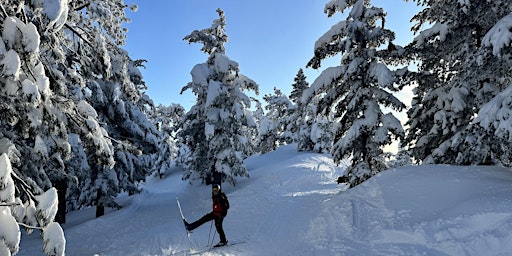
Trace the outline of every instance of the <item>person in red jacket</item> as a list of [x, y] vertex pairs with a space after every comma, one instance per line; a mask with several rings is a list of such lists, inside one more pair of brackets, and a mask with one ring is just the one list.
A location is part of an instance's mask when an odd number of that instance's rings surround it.
[[229, 202], [227, 196], [221, 190], [221, 186], [215, 183], [212, 187], [212, 212], [205, 215], [198, 220], [190, 224], [184, 220], [186, 228], [189, 232], [193, 230], [205, 223], [209, 221], [214, 220], [216, 229], [218, 233], [220, 238], [220, 242], [215, 247], [227, 245], [226, 237], [222, 226], [223, 220], [226, 216], [229, 208]]

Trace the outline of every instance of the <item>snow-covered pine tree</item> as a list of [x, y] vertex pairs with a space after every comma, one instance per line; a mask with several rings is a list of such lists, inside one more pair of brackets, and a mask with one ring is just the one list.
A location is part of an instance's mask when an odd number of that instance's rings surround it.
[[308, 67], [319, 68], [322, 60], [342, 52], [341, 66], [326, 68], [305, 93], [302, 98], [303, 103], [307, 103], [317, 96], [322, 95], [317, 107], [316, 113], [323, 113], [327, 116], [332, 112], [337, 124], [334, 130], [334, 143], [331, 153], [335, 162], [340, 163], [344, 158], [352, 157], [351, 164], [344, 175], [350, 186], [354, 186], [359, 184], [382, 170], [385, 165], [381, 161], [383, 152], [382, 147], [391, 143], [393, 138], [401, 138], [405, 135], [399, 120], [390, 113], [384, 114], [381, 107], [389, 107], [399, 111], [406, 106], [391, 93], [398, 90], [394, 87], [395, 75], [386, 65], [380, 62], [376, 55], [379, 46], [394, 39], [394, 33], [383, 27], [385, 15], [383, 9], [371, 6], [369, 0], [348, 0], [344, 1], [331, 1], [325, 5], [325, 11], [329, 17], [338, 12], [343, 12], [351, 7], [346, 19], [331, 27], [329, 31], [319, 38], [315, 44], [315, 56], [308, 62]]
[[469, 64], [467, 70], [474, 75], [466, 77], [468, 83], [480, 82], [481, 86], [471, 86], [476, 90], [480, 105], [483, 100], [488, 101], [480, 107], [476, 116], [466, 128], [452, 139], [450, 149], [458, 154], [454, 163], [466, 165], [489, 164], [512, 167], [512, 122], [511, 118], [512, 108], [512, 75], [510, 71], [512, 67], [512, 62], [509, 57], [512, 52], [512, 5], [508, 4], [509, 13], [497, 21], [495, 25], [483, 36], [481, 45], [474, 57], [468, 59]]
[[231, 60], [226, 56], [224, 44], [229, 40], [225, 32], [226, 23], [224, 13], [221, 9], [217, 9], [219, 19], [215, 19], [211, 27], [194, 31], [183, 39], [191, 43], [203, 43], [202, 51], [209, 55], [207, 62], [195, 66], [191, 71], [192, 81], [183, 88], [182, 92], [190, 89], [197, 96], [197, 102], [185, 115], [180, 126], [181, 130], [179, 135], [190, 150], [190, 156], [184, 165], [187, 170], [185, 178], [201, 179], [204, 183], [227, 181], [236, 185], [236, 177], [249, 177], [248, 173], [243, 161], [248, 155], [247, 148], [251, 148], [246, 132], [249, 127], [257, 127], [249, 109], [251, 100], [243, 91], [253, 91], [257, 94], [259, 89], [256, 83], [239, 72], [239, 66], [237, 62]]
[[330, 152], [333, 144], [333, 127], [334, 125], [330, 118], [322, 115], [317, 115], [317, 118], [313, 122], [311, 129], [311, 133], [310, 138], [314, 146], [313, 150], [317, 152]]
[[305, 91], [309, 88], [309, 84], [307, 81], [302, 69], [299, 70], [295, 78], [295, 82], [292, 86], [292, 91], [289, 98], [296, 104], [289, 107], [285, 123], [286, 127], [283, 136], [287, 143], [296, 142], [298, 143], [298, 150], [313, 150], [317, 152], [329, 152], [332, 145], [332, 128], [333, 124], [329, 116], [317, 115], [314, 110], [318, 96], [310, 101], [309, 104], [305, 104], [300, 100]]
[[258, 131], [255, 142], [255, 152], [263, 154], [275, 150], [277, 147], [277, 140], [278, 142], [276, 127], [275, 123], [270, 118], [265, 115], [261, 102], [256, 101], [256, 108], [253, 114], [258, 124]]
[[[70, 3], [70, 11], [68, 21], [63, 28], [67, 31], [58, 40], [66, 44], [65, 57], [55, 69], [55, 73], [71, 82], [62, 87], [79, 106], [84, 102], [90, 105], [92, 115], [100, 121], [93, 126], [103, 131], [95, 136], [89, 136], [87, 131], [77, 130], [88, 157], [90, 175], [84, 180], [80, 180], [82, 191], [80, 205], [98, 205], [98, 216], [102, 214], [103, 206], [118, 206], [112, 199], [122, 190], [132, 193], [137, 190], [136, 184], [147, 176], [155, 166], [153, 156], [159, 151], [158, 142], [160, 137], [164, 136], [147, 117], [152, 108], [152, 101], [142, 92], [145, 88], [139, 68], [143, 61], [133, 61], [121, 47], [125, 43], [126, 31], [121, 24], [129, 21], [125, 13], [126, 4], [121, 0], [109, 1], [77, 2]], [[110, 138], [101, 143], [103, 147], [98, 147], [96, 138]], [[104, 148], [103, 152], [96, 149]]]
[[317, 116], [316, 111], [316, 106], [319, 101], [318, 97], [314, 97], [316, 98], [311, 99], [308, 104], [302, 103], [301, 104], [303, 111], [297, 122], [301, 124], [298, 126], [297, 143], [297, 147], [299, 151], [309, 151], [314, 150], [315, 144], [312, 139], [312, 129], [315, 118]]
[[31, 195], [31, 199], [25, 200], [21, 199], [19, 196], [24, 194], [17, 193], [20, 186], [15, 186], [15, 179], [20, 184], [20, 177], [16, 174], [6, 153], [0, 154], [0, 225], [3, 227], [0, 230], [0, 251], [1, 255], [14, 255], [18, 252], [21, 236], [19, 225], [24, 225], [29, 233], [35, 228], [42, 230], [43, 246], [43, 250], [46, 255], [52, 255], [61, 256], [65, 254], [65, 240], [63, 231], [59, 224], [53, 221], [56, 215], [58, 206], [57, 192], [54, 187], [39, 195]]
[[[44, 252], [54, 255], [63, 255], [65, 242], [61, 227], [53, 221], [57, 208], [56, 190], [52, 186], [52, 178], [66, 176], [63, 161], [69, 157], [70, 152], [64, 115], [55, 103], [59, 99], [52, 93], [50, 80], [46, 73], [46, 68], [42, 58], [44, 47], [41, 32], [41, 19], [51, 20], [59, 18], [67, 7], [57, 8], [51, 3], [35, 12], [33, 5], [22, 2], [10, 1], [2, 2], [0, 32], [1, 30], [0, 51], [0, 97], [2, 98], [0, 106], [0, 145], [2, 177], [7, 183], [2, 184], [16, 190], [15, 206], [11, 205], [9, 210], [2, 206], [2, 219], [11, 219], [7, 215], [13, 215], [18, 222], [30, 226], [29, 231], [33, 228], [42, 228], [45, 236], [45, 245], [53, 244], [61, 248], [47, 247]], [[17, 246], [9, 239], [8, 249], [10, 255]], [[49, 235], [44, 229], [51, 226], [55, 236]], [[58, 15], [49, 16], [48, 5]], [[5, 232], [20, 232], [15, 229], [10, 229]], [[45, 195], [52, 195], [49, 199]], [[2, 253], [6, 252], [3, 246]]]
[[0, 225], [3, 227], [0, 230], [0, 255], [15, 255], [18, 251], [21, 237], [21, 233], [16, 218], [15, 219], [16, 213], [12, 210], [21, 200], [16, 201], [15, 194], [15, 188], [14, 181], [12, 177], [12, 168], [6, 153], [2, 153], [0, 156]]
[[250, 106], [255, 106], [253, 110], [251, 110], [251, 114], [255, 122], [255, 126], [248, 127], [247, 132], [247, 137], [249, 141], [250, 148], [248, 148], [248, 152], [251, 152], [247, 155], [253, 155], [257, 153], [260, 153], [259, 141], [260, 125], [262, 123], [263, 118], [265, 120], [263, 107], [260, 101], [260, 100], [255, 97], [251, 96], [250, 98], [252, 102]]
[[[0, 135], [2, 139], [4, 149], [13, 147], [17, 152], [2, 151], [7, 153], [15, 167], [15, 171], [26, 184], [30, 186], [31, 193], [37, 194], [52, 187], [52, 183], [49, 177], [51, 170], [55, 173], [65, 172], [62, 162], [70, 153], [65, 126], [61, 125], [60, 113], [52, 101], [53, 95], [50, 89], [50, 84], [43, 65], [40, 59], [40, 36], [35, 25], [31, 22], [27, 23], [16, 17], [19, 13], [15, 12], [9, 13], [15, 9], [12, 5], [7, 5], [6, 11], [13, 16], [4, 17], [2, 24], [2, 39], [0, 43], [0, 49], [2, 69], [0, 79], [0, 96], [2, 100], [0, 107], [2, 117], [0, 121], [1, 130]], [[24, 194], [24, 200], [30, 197]], [[20, 189], [21, 194], [27, 191]], [[24, 161], [25, 157], [32, 161]]]
[[159, 142], [160, 153], [156, 157], [155, 167], [154, 171], [162, 178], [165, 172], [175, 163], [178, 152], [178, 142], [176, 136], [176, 131], [180, 120], [185, 113], [185, 109], [179, 104], [172, 104], [169, 106], [160, 105], [156, 107], [152, 117], [151, 115], [152, 122], [156, 124], [159, 131], [163, 132], [164, 135]]
[[294, 79], [294, 83], [292, 85], [292, 90], [290, 94], [289, 99], [293, 102], [295, 106], [289, 109], [289, 113], [288, 118], [285, 129], [284, 136], [287, 143], [298, 142], [299, 140], [299, 133], [300, 127], [304, 124], [305, 118], [304, 114], [306, 105], [302, 104], [300, 100], [304, 91], [309, 88], [309, 84], [306, 80], [306, 77], [301, 67]]
[[[119, 190], [112, 190], [110, 197], [114, 197], [122, 190], [132, 193], [137, 191], [136, 184], [144, 179], [155, 168], [153, 155], [160, 151], [158, 145], [160, 138], [164, 136], [148, 118], [149, 110], [146, 108], [151, 108], [153, 103], [144, 96], [137, 88], [131, 72], [138, 72], [137, 67], [128, 67], [133, 63], [127, 56], [113, 49], [111, 60], [118, 58], [119, 63], [112, 64], [112, 72], [119, 74], [108, 79], [102, 78], [89, 83], [94, 86], [90, 88], [94, 95], [87, 98], [98, 113], [102, 126], [113, 140], [115, 165], [114, 170], [119, 181]], [[114, 206], [113, 201], [109, 201], [109, 206]]]
[[[286, 143], [292, 143], [291, 135], [286, 133], [286, 128], [288, 127], [290, 120], [290, 115], [296, 110], [296, 106], [289, 100], [287, 96], [283, 94], [280, 90], [274, 87], [274, 93], [265, 95], [263, 98], [266, 103], [265, 107], [266, 111], [266, 115], [273, 124], [273, 129], [271, 130], [272, 136], [268, 138], [274, 137], [276, 140], [274, 142], [276, 146], [285, 144]], [[271, 135], [268, 132], [267, 135]]]
[[309, 84], [306, 79], [308, 79], [307, 78], [304, 73], [302, 68], [300, 68], [296, 75], [294, 79], [294, 83], [292, 85], [292, 90], [290, 94], [289, 98], [293, 103], [297, 104], [301, 104], [300, 100], [302, 96], [304, 91], [308, 88], [309, 88]]
[[417, 84], [411, 107], [408, 112], [409, 119], [407, 123], [409, 127], [405, 142], [415, 159], [427, 163], [438, 163], [461, 164], [490, 163], [491, 158], [476, 158], [472, 160], [458, 155], [467, 153], [467, 145], [465, 141], [474, 141], [473, 135], [469, 135], [465, 130], [483, 105], [507, 86], [510, 76], [505, 59], [482, 52], [483, 37], [497, 22], [512, 11], [510, 1], [443, 1], [439, 0], [423, 1], [418, 0], [417, 3], [427, 7], [413, 18], [418, 22], [413, 28], [416, 33], [426, 24], [433, 24], [430, 28], [423, 30], [406, 49], [410, 59], [419, 61], [419, 71], [411, 77]]
[[[104, 129], [100, 125], [97, 113], [84, 96], [90, 92], [85, 85], [90, 82], [93, 75], [105, 75], [101, 68], [90, 64], [99, 60], [103, 61], [95, 51], [104, 49], [92, 44], [91, 35], [84, 32], [79, 26], [87, 24], [84, 8], [98, 6], [102, 3], [85, 3], [62, 1], [33, 1], [25, 4], [26, 14], [32, 15], [29, 19], [34, 20], [41, 37], [40, 58], [50, 81], [49, 86], [55, 95], [53, 102], [61, 113], [59, 117], [63, 127], [68, 128], [67, 135], [72, 136], [78, 136], [77, 140], [72, 140], [78, 144], [70, 144], [81, 148], [72, 148], [72, 152], [78, 152], [84, 148], [90, 165], [108, 166], [105, 170], [111, 169], [114, 164], [113, 155], [113, 148], [109, 137]], [[65, 175], [55, 175], [50, 177], [53, 183], [59, 186], [59, 193], [66, 192], [67, 183], [72, 183], [71, 186], [83, 188], [82, 184], [77, 184], [77, 177], [87, 177], [83, 182], [89, 178], [91, 168], [72, 169], [64, 163], [66, 170]], [[59, 133], [67, 133], [62, 127]], [[80, 194], [73, 197], [79, 198]]]

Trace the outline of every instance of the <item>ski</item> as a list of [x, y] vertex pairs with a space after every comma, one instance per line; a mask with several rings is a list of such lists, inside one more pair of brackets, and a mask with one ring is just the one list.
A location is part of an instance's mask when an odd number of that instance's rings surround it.
[[225, 247], [229, 247], [237, 244], [245, 243], [245, 241], [236, 241], [234, 242], [228, 242], [227, 244], [223, 245], [216, 245], [210, 248], [212, 249]]
[[190, 233], [191, 233], [186, 227], [185, 222], [186, 224], [186, 219], [182, 211], [182, 209], [179, 201], [178, 196], [176, 196], [177, 204], [182, 218], [184, 227], [187, 233], [187, 237], [189, 241], [191, 250], [192, 248], [192, 243], [190, 237]]

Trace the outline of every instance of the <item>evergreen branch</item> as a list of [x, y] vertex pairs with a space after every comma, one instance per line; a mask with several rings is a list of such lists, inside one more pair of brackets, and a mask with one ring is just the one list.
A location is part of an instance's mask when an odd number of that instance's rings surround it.
[[20, 203], [0, 203], [0, 206], [5, 206], [9, 207], [21, 205]]
[[19, 225], [26, 228], [30, 229], [34, 229], [43, 230], [43, 228], [39, 227], [32, 226], [22, 223], [18, 222], [18, 226]]
[[76, 7], [75, 7], [74, 11], [79, 11], [83, 9], [84, 8], [88, 7], [90, 4], [90, 2], [88, 2], [80, 6]]
[[11, 171], [12, 178], [14, 179], [21, 184], [22, 189], [29, 197], [29, 198], [35, 202], [37, 202], [34, 195], [30, 189], [30, 185], [27, 184], [23, 179], [18, 176], [14, 170], [12, 173]]
[[121, 141], [116, 139], [112, 137], [107, 134], [108, 135], [104, 135], [105, 138], [110, 139], [110, 140], [119, 144], [126, 145], [126, 144]]
[[95, 48], [93, 44], [92, 43], [87, 40], [89, 39], [87, 39], [75, 29], [68, 24], [66, 23], [63, 25], [70, 30], [71, 30], [73, 34], [75, 34], [79, 37], [90, 46], [90, 47]]

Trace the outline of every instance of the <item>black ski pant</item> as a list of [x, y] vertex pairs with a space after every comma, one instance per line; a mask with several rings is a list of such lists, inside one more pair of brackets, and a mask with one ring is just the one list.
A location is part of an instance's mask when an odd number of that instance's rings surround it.
[[202, 217], [198, 220], [190, 224], [190, 227], [189, 225], [190, 230], [193, 230], [200, 226], [209, 221], [214, 220], [216, 229], [219, 235], [221, 243], [222, 242], [227, 242], [226, 238], [222, 225], [224, 217], [225, 216], [215, 216], [212, 211]]

